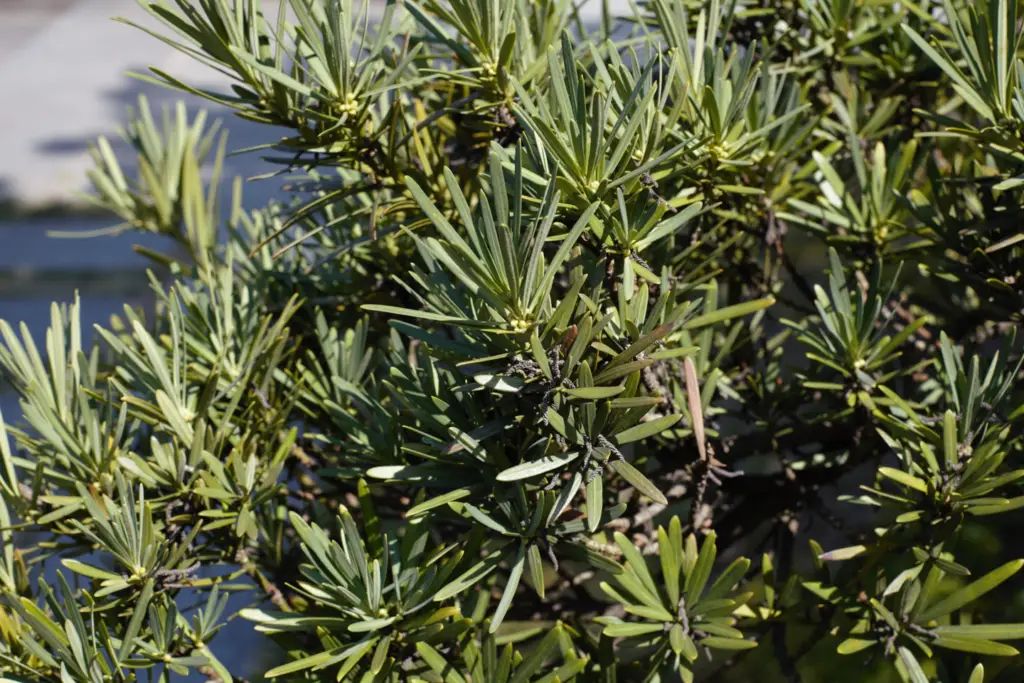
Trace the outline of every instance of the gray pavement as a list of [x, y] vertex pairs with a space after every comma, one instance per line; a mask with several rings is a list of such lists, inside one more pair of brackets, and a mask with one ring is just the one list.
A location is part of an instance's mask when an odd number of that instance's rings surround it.
[[75, 0], [0, 0], [0, 62], [6, 59], [9, 55], [28, 42], [56, 16], [66, 10], [73, 4]]
[[[111, 137], [116, 152], [125, 161], [129, 156], [124, 146], [115, 143], [128, 106], [134, 104], [139, 94], [147, 94], [152, 104], [169, 104], [179, 99], [189, 100], [192, 110], [206, 103], [128, 76], [128, 71], [143, 72], [152, 64], [190, 83], [213, 89], [226, 88], [223, 77], [143, 32], [112, 20], [115, 15], [152, 26], [149, 16], [132, 0], [0, 0], [0, 91], [4, 105], [0, 109], [0, 199], [6, 198], [28, 208], [54, 203], [75, 203], [77, 194], [88, 188], [84, 172], [91, 166], [87, 145], [99, 135]], [[219, 112], [229, 131], [229, 148], [236, 149], [262, 142], [274, 131], [240, 120], [223, 110]], [[249, 156], [229, 159], [229, 174], [250, 175], [262, 169], [258, 158]], [[272, 191], [264, 185], [255, 192], [256, 196]]]
[[[148, 16], [135, 0], [0, 0], [0, 200], [9, 199], [26, 208], [55, 203], [74, 203], [77, 194], [86, 189], [85, 172], [90, 166], [87, 144], [100, 134], [116, 139], [127, 108], [143, 92], [155, 103], [168, 103], [189, 97], [126, 76], [128, 71], [145, 71], [148, 66], [157, 66], [188, 83], [214, 89], [226, 88], [223, 77], [143, 32], [111, 20], [115, 15], [153, 26]], [[248, 123], [222, 111], [229, 134], [229, 149], [239, 149], [266, 141], [274, 132], [257, 124]], [[252, 175], [264, 170], [255, 155], [230, 158], [228, 174]], [[255, 205], [274, 194], [274, 188], [265, 183], [247, 189], [246, 197]], [[587, 0], [583, 14], [594, 15], [600, 10], [600, 0]], [[613, 11], [627, 12], [627, 0], [612, 0]], [[277, 0], [262, 0], [266, 10], [272, 12]], [[124, 158], [126, 150], [115, 145], [115, 150]], [[201, 104], [192, 98], [193, 107]]]

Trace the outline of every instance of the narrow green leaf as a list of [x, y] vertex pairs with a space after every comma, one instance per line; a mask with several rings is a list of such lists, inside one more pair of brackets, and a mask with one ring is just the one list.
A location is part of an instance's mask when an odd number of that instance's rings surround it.
[[646, 496], [655, 502], [666, 506], [668, 502], [663, 493], [644, 475], [629, 463], [624, 460], [613, 460], [608, 464], [612, 469], [636, 489], [640, 493]]
[[877, 469], [879, 474], [904, 486], [918, 491], [924, 493], [928, 493], [928, 487], [927, 482], [919, 478], [897, 469], [886, 467], [881, 467]]
[[466, 683], [465, 678], [432, 646], [424, 642], [417, 642], [415, 645], [418, 653], [425, 663], [437, 674], [444, 677], [443, 680], [446, 683]]
[[745, 316], [768, 307], [775, 303], [774, 297], [767, 297], [762, 299], [741, 303], [716, 310], [693, 318], [683, 323], [682, 329], [687, 330], [696, 329], [735, 318]]
[[930, 45], [917, 31], [907, 24], [900, 26], [926, 55], [949, 76], [957, 87], [957, 91], [981, 116], [990, 121], [996, 119], [990, 107], [984, 103], [981, 97], [955, 64], [945, 56], [941, 54]]
[[422, 514], [427, 511], [470, 496], [472, 492], [469, 488], [459, 488], [429, 499], [409, 509], [406, 513], [406, 517], [410, 518]]
[[474, 381], [478, 384], [500, 393], [519, 393], [525, 385], [525, 380], [517, 376], [506, 376], [487, 374], [479, 374], [474, 376]]
[[840, 561], [850, 559], [864, 553], [868, 548], [863, 545], [857, 545], [838, 549], [820, 554], [817, 558], [823, 561]]
[[700, 641], [701, 645], [714, 649], [735, 651], [752, 649], [756, 648], [758, 644], [756, 641], [741, 639], [728, 638], [716, 636], [708, 636]]
[[529, 570], [530, 577], [530, 581], [539, 598], [543, 601], [545, 594], [545, 580], [543, 568], [543, 563], [541, 559], [540, 550], [536, 543], [530, 543], [527, 553], [527, 566]]
[[687, 206], [682, 210], [674, 214], [669, 218], [657, 224], [637, 241], [633, 245], [636, 250], [642, 251], [659, 240], [671, 235], [680, 229], [696, 216], [702, 210], [702, 202], [697, 202]]
[[498, 567], [507, 554], [505, 551], [492, 553], [478, 562], [435, 594], [434, 601], [439, 602], [449, 599], [475, 585], [481, 581]]
[[598, 400], [610, 398], [624, 392], [625, 386], [599, 386], [597, 387], [583, 387], [563, 390], [566, 394], [575, 398], [586, 400]]
[[840, 643], [837, 647], [837, 653], [841, 655], [848, 655], [857, 653], [878, 644], [877, 641], [857, 638], [847, 638]]
[[743, 579], [750, 567], [751, 561], [747, 558], [737, 558], [722, 572], [707, 591], [704, 596], [698, 604], [702, 604], [706, 601], [725, 598]]
[[681, 624], [676, 623], [671, 628], [669, 634], [670, 642], [670, 646], [674, 654], [678, 655], [682, 655], [685, 647], [684, 637], [685, 638], [683, 629]]
[[349, 625], [347, 630], [354, 633], [374, 632], [385, 628], [395, 622], [398, 618], [397, 616], [387, 617], [388, 618], [373, 619], [357, 622]]
[[572, 452], [547, 455], [532, 461], [524, 462], [503, 471], [497, 475], [497, 481], [510, 482], [533, 477], [559, 468], [578, 458], [580, 453], [572, 450]]
[[65, 567], [78, 574], [92, 578], [102, 580], [121, 580], [122, 578], [119, 574], [98, 568], [92, 566], [73, 559], [65, 559], [61, 561]]
[[469, 513], [472, 518], [484, 526], [503, 535], [511, 535], [510, 531], [490, 516], [475, 506], [467, 503], [462, 505], [464, 510]]
[[568, 257], [572, 248], [589, 225], [591, 220], [601, 203], [595, 202], [588, 207], [581, 215], [568, 235], [562, 242], [552, 260], [547, 266], [543, 276], [539, 282], [538, 287], [533, 299], [530, 303], [530, 310], [535, 313], [539, 310], [540, 303], [549, 295], [549, 291], [556, 276], [559, 272], [563, 263]]
[[661, 622], [662, 624], [674, 622], [676, 617], [661, 606], [633, 605], [626, 605], [626, 612], [651, 621]]
[[601, 517], [603, 510], [603, 480], [601, 476], [593, 476], [586, 484], [587, 521], [588, 529], [591, 533], [595, 532], [601, 525]]
[[147, 608], [152, 597], [154, 588], [153, 580], [149, 579], [145, 584], [133, 609], [132, 616], [125, 631], [117, 657], [119, 662], [124, 662], [137, 645], [136, 638], [140, 633], [144, 619], [147, 614]]
[[659, 623], [620, 623], [605, 626], [603, 632], [607, 637], [634, 637], [663, 631], [663, 624]]
[[997, 587], [1018, 572], [1024, 564], [1024, 560], [1014, 560], [1005, 564], [955, 592], [951, 595], [925, 609], [918, 617], [919, 621], [926, 622], [949, 614], [973, 602], [983, 595]]
[[524, 568], [526, 557], [525, 544], [521, 544], [513, 561], [507, 582], [504, 587], [502, 596], [492, 618], [489, 630], [492, 634], [496, 632], [511, 605], [520, 582]]
[[659, 434], [668, 429], [677, 423], [681, 417], [681, 414], [673, 414], [638, 424], [615, 435], [612, 440], [618, 446], [638, 441]]
[[715, 532], [711, 531], [704, 539], [695, 566], [686, 578], [684, 590], [689, 601], [696, 602], [701, 596], [712, 571], [717, 552]]
[[1007, 623], [1003, 624], [968, 624], [945, 626], [939, 626], [932, 629], [934, 633], [941, 636], [964, 637], [977, 638], [996, 641], [1024, 639], [1024, 623]]
[[594, 379], [595, 383], [602, 384], [612, 381], [643, 369], [652, 365], [657, 361], [653, 357], [639, 360], [626, 363], [602, 370]]
[[947, 466], [951, 467], [957, 464], [959, 460], [958, 437], [958, 432], [955, 415], [952, 410], [947, 410], [944, 415], [943, 422], [944, 450], [945, 459]]
[[954, 650], [992, 656], [1015, 656], [1020, 653], [1011, 646], [993, 641], [976, 638], [956, 636], [939, 635], [931, 643], [936, 646]]
[[928, 680], [914, 654], [909, 649], [901, 645], [898, 649], [898, 655], [909, 677], [909, 683], [928, 683]]
[[678, 604], [680, 596], [680, 584], [679, 577], [681, 566], [680, 550], [674, 546], [668, 534], [663, 527], [659, 527], [657, 531], [659, 546], [659, 556], [662, 573], [662, 578], [671, 604]]
[[263, 675], [268, 678], [273, 678], [312, 668], [325, 663], [329, 661], [346, 650], [345, 646], [322, 652], [295, 660], [271, 669]]
[[[639, 581], [645, 591], [651, 596], [656, 598], [660, 595], [658, 589], [648, 568], [646, 559], [626, 536], [619, 532], [614, 532], [614, 538], [628, 564], [629, 569]], [[651, 607], [657, 607], [661, 601], [655, 601], [650, 604]], [[623, 577], [619, 577], [620, 582]]]
[[685, 357], [684, 362], [684, 377], [691, 423], [701, 460], [707, 461], [706, 440], [701, 393], [695, 365], [690, 357]]

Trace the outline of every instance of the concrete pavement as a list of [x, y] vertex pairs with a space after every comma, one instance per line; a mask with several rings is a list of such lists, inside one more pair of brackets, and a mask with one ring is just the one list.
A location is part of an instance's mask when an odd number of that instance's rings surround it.
[[0, 63], [24, 44], [29, 41], [57, 15], [68, 9], [75, 0], [0, 0]]
[[[145, 72], [149, 65], [158, 66], [192, 84], [216, 89], [225, 87], [223, 77], [139, 30], [110, 20], [115, 15], [151, 25], [148, 15], [132, 0], [0, 0], [0, 93], [4, 93], [0, 115], [0, 196], [27, 207], [56, 203], [74, 203], [76, 194], [88, 188], [84, 172], [91, 166], [87, 145], [99, 135], [107, 135], [121, 159], [129, 158], [117, 132], [125, 120], [127, 107], [135, 103], [140, 92], [146, 94], [154, 105], [186, 99], [194, 109], [201, 101], [127, 76], [128, 71]], [[266, 140], [267, 128], [245, 122], [221, 112], [230, 134], [229, 147], [237, 149]], [[258, 173], [259, 160], [252, 156], [229, 159], [229, 175]]]
[[[116, 133], [126, 118], [126, 109], [144, 92], [153, 104], [168, 103], [184, 98], [193, 108], [210, 104], [127, 76], [128, 71], [144, 72], [152, 64], [194, 86], [225, 90], [225, 78], [142, 31], [110, 20], [117, 15], [152, 27], [153, 22], [135, 0], [0, 0], [0, 201], [6, 199], [26, 208], [42, 205], [75, 203], [76, 195], [88, 187], [84, 172], [91, 166], [87, 145], [99, 135], [106, 135], [123, 161], [130, 158]], [[229, 149], [240, 149], [264, 142], [276, 132], [258, 124], [245, 122], [227, 112], [214, 110], [214, 116], [220, 113], [229, 132]], [[255, 154], [229, 158], [227, 174], [255, 175], [265, 169]], [[258, 205], [277, 192], [271, 181], [247, 186], [247, 204]], [[600, 0], [587, 0], [583, 13], [597, 16]], [[627, 12], [627, 0], [612, 0], [613, 11]], [[277, 0], [262, 0], [266, 10]]]

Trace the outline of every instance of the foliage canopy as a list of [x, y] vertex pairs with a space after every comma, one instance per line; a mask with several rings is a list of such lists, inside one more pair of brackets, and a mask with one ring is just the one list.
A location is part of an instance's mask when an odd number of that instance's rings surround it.
[[150, 251], [155, 310], [126, 309], [86, 343], [78, 303], [54, 307], [44, 341], [0, 321], [0, 367], [21, 398], [23, 420], [0, 422], [0, 673], [5, 681], [100, 683], [202, 676], [226, 682], [254, 672], [227, 670], [222, 629], [233, 615], [282, 648], [266, 679], [433, 683], [585, 683], [765, 680], [977, 683], [1021, 680], [1024, 625], [1009, 588], [1024, 563], [996, 541], [1024, 506], [1024, 379], [1018, 330], [1024, 320], [1024, 37], [1016, 1], [647, 0], [614, 17], [605, 3], [592, 22], [574, 0], [405, 0], [357, 6], [350, 0], [139, 0], [155, 21], [140, 28], [222, 74], [231, 88], [208, 93], [156, 68], [139, 77], [206, 99], [266, 128], [264, 183], [285, 181], [290, 200], [247, 207], [243, 179], [224, 178], [225, 136], [182, 105], [158, 115], [143, 98], [123, 134], [136, 172], [128, 173], [105, 138], [94, 145], [93, 200], [122, 220], [113, 230], [163, 234], [167, 252]]

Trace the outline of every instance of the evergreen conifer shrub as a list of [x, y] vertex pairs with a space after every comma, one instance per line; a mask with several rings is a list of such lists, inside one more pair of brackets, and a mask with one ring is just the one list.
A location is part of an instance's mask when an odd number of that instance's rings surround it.
[[[82, 329], [78, 302], [54, 307], [46, 337], [0, 322], [0, 368], [21, 399], [22, 416], [0, 419], [0, 676], [7, 681], [327, 680], [367, 683], [610, 683], [696, 681], [979, 683], [1022, 681], [1019, 535], [1024, 424], [1021, 324], [1024, 319], [1024, 36], [1016, 0], [856, 2], [849, 0], [642, 0], [622, 16], [570, 0], [394, 0], [360, 7], [346, 0], [140, 0], [154, 21], [141, 28], [231, 80], [212, 93], [155, 68], [140, 77], [204, 99], [266, 129], [264, 178], [224, 178], [225, 137], [204, 115], [140, 104], [123, 135], [135, 158], [129, 174], [104, 138], [93, 146], [92, 200], [121, 220], [113, 230], [163, 235], [169, 248], [150, 252], [155, 309], [125, 311], [93, 331]], [[231, 625], [278, 646], [279, 657], [230, 669]], [[246, 180], [282, 184], [290, 200], [250, 207]]]

